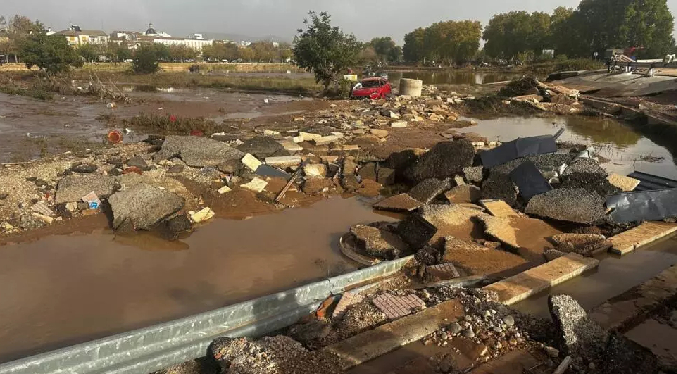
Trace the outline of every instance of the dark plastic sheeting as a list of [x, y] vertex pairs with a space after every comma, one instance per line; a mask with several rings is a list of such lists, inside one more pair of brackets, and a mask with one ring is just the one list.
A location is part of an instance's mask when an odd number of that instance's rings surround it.
[[520, 166], [513, 170], [510, 176], [513, 182], [518, 186], [520, 195], [527, 202], [534, 196], [548, 192], [553, 189], [552, 188], [549, 183], [543, 176], [533, 162], [527, 161], [520, 165]]
[[607, 207], [614, 210], [610, 214], [610, 218], [617, 223], [625, 223], [643, 221], [656, 221], [677, 216], [677, 189], [667, 189], [665, 190], [625, 193], [613, 196], [607, 199]]
[[557, 151], [557, 147], [555, 139], [552, 135], [543, 135], [543, 136], [524, 138], [520, 138], [504, 144], [491, 150], [485, 151], [480, 153], [482, 163], [485, 168], [491, 168], [505, 163], [518, 158], [541, 154], [553, 153]]

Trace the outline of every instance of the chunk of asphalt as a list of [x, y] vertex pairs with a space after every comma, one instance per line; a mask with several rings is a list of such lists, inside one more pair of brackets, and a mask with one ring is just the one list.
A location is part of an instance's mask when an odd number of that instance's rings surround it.
[[420, 208], [423, 204], [419, 201], [413, 198], [406, 193], [401, 194], [392, 196], [385, 199], [377, 203], [373, 206], [375, 209], [380, 210], [398, 212], [410, 212]]
[[557, 151], [557, 147], [554, 136], [548, 135], [543, 136], [523, 138], [519, 138], [513, 141], [504, 144], [491, 150], [484, 151], [480, 153], [482, 163], [485, 168], [491, 168], [506, 163], [515, 159], [527, 156], [542, 154], [553, 153]]
[[539, 217], [548, 218], [560, 221], [565, 221], [584, 224], [591, 224], [603, 220], [605, 216], [604, 200], [597, 193], [593, 193], [583, 189], [557, 189], [540, 195], [534, 196], [529, 202], [526, 208], [525, 212]]
[[467, 167], [463, 169], [463, 173], [466, 180], [470, 182], [479, 183], [483, 181], [483, 170], [484, 170], [483, 166], [475, 166], [473, 167]]
[[560, 234], [552, 236], [550, 240], [557, 249], [563, 252], [569, 253], [573, 252], [585, 256], [591, 256], [598, 252], [607, 251], [613, 244], [605, 236], [598, 234], [578, 234], [568, 233], [566, 234]]
[[424, 218], [417, 214], [410, 214], [407, 218], [400, 222], [397, 228], [397, 231], [402, 239], [413, 249], [416, 250], [425, 246], [435, 234], [437, 232], [437, 228], [427, 221]]
[[449, 178], [442, 180], [431, 178], [423, 181], [418, 184], [409, 191], [408, 194], [415, 199], [425, 204], [428, 204], [438, 196], [443, 193], [450, 188], [451, 184]]
[[595, 361], [603, 356], [609, 337], [609, 333], [593, 321], [589, 319], [586, 312], [575, 299], [568, 295], [557, 295], [549, 297], [549, 305], [550, 313], [560, 333], [561, 342], [566, 354], [591, 361]]
[[475, 149], [470, 141], [463, 139], [452, 142], [441, 142], [432, 147], [428, 152], [421, 156], [417, 162], [409, 167], [405, 173], [406, 177], [413, 182], [420, 182], [429, 178], [446, 179], [462, 173], [464, 168], [471, 166], [475, 155]]
[[517, 192], [514, 184], [509, 174], [505, 174], [501, 172], [492, 171], [487, 179], [482, 183], [482, 199], [501, 200], [505, 201], [509, 206], [515, 206], [517, 201]]

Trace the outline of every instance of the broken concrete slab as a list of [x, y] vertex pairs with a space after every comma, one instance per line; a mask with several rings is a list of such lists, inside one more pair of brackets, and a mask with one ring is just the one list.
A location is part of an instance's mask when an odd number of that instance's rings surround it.
[[559, 189], [553, 190], [547, 193], [535, 196], [529, 201], [525, 211], [526, 213], [561, 221], [566, 221], [584, 224], [591, 224], [603, 220], [605, 215], [604, 199], [596, 193], [579, 188], [580, 189]]
[[301, 156], [276, 156], [274, 157], [269, 157], [265, 158], [265, 163], [268, 165], [278, 167], [284, 167], [297, 166], [301, 164], [302, 160]]
[[479, 204], [487, 209], [490, 214], [496, 217], [500, 218], [519, 217], [519, 213], [514, 210], [504, 201], [500, 200], [481, 200]]
[[511, 305], [527, 298], [537, 293], [542, 292], [571, 279], [589, 270], [596, 268], [599, 264], [599, 260], [588, 258], [575, 254], [569, 254], [564, 256], [504, 280], [490, 285], [483, 288], [484, 291], [497, 293], [499, 297], [499, 301], [507, 305]]
[[181, 136], [167, 135], [160, 151], [155, 154], [154, 161], [167, 160], [174, 157], [180, 157], [188, 166], [195, 167], [215, 167], [229, 160], [239, 160], [246, 154], [224, 143], [213, 139], [190, 136]]
[[408, 125], [407, 121], [395, 121], [391, 123], [391, 127], [394, 128], [406, 128]]
[[323, 135], [319, 134], [304, 132], [299, 132], [299, 138], [300, 138], [302, 142], [310, 142], [320, 138], [322, 138], [322, 136]]
[[437, 231], [437, 228], [418, 214], [410, 214], [409, 216], [400, 222], [397, 228], [397, 231], [403, 241], [410, 245], [411, 249], [418, 250], [427, 244]]
[[281, 139], [283, 140], [278, 140], [278, 142], [286, 151], [291, 152], [299, 152], [303, 151], [303, 147], [295, 143], [291, 140], [287, 139]]
[[460, 273], [452, 263], [445, 263], [434, 265], [430, 265], [425, 267], [425, 280], [428, 282], [438, 282], [458, 278], [460, 277]]
[[450, 188], [451, 184], [449, 179], [440, 180], [433, 178], [429, 178], [419, 183], [408, 192], [409, 196], [425, 204], [428, 204], [438, 196]]
[[130, 224], [134, 229], [147, 230], [151, 229], [157, 223], [182, 209], [185, 202], [183, 198], [169, 191], [145, 184], [138, 184], [132, 187], [114, 194], [108, 199], [113, 213], [113, 228], [117, 229], [126, 224]]
[[376, 210], [381, 210], [397, 212], [410, 212], [420, 208], [423, 204], [419, 201], [413, 198], [405, 193], [400, 194], [392, 196], [380, 201], [373, 206]]
[[335, 355], [341, 360], [340, 368], [344, 371], [353, 367], [381, 356], [402, 346], [419, 340], [464, 315], [463, 305], [457, 300], [451, 300], [429, 308], [417, 313], [380, 326], [325, 348], [322, 351]]
[[528, 268], [529, 264], [525, 259], [516, 254], [501, 250], [488, 248], [471, 241], [463, 240], [448, 236], [445, 240], [445, 249], [440, 262], [446, 262], [453, 263], [457, 269], [462, 270], [465, 275], [494, 275], [503, 273], [507, 271], [513, 272], [517, 269]]
[[105, 199], [113, 193], [116, 187], [116, 180], [114, 177], [95, 174], [87, 174], [83, 175], [69, 175], [62, 178], [58, 183], [55, 199], [57, 204], [80, 201], [83, 196], [93, 191], [100, 199]]
[[606, 178], [611, 184], [619, 189], [624, 192], [630, 192], [634, 191], [637, 186], [639, 186], [640, 182], [639, 180], [628, 176], [624, 176], [617, 174], [611, 174]]
[[258, 167], [262, 165], [262, 162], [257, 159], [257, 158], [250, 154], [246, 154], [241, 160], [242, 163], [252, 171], [256, 171]]
[[313, 139], [313, 143], [316, 145], [326, 145], [337, 142], [337, 141], [341, 138], [335, 135], [330, 135], [328, 136], [324, 136], [317, 138]]
[[620, 255], [625, 255], [641, 247], [649, 244], [660, 239], [677, 232], [677, 224], [658, 222], [646, 222], [639, 226], [619, 234], [609, 239], [612, 244], [611, 252]]
[[469, 203], [476, 203], [480, 200], [481, 196], [481, 190], [477, 187], [473, 185], [461, 185], [456, 187], [455, 187], [445, 193], [445, 197], [452, 203], [458, 204]]
[[408, 252], [408, 246], [395, 234], [387, 230], [378, 227], [362, 225], [353, 225], [350, 230], [356, 239], [358, 244], [364, 251], [367, 255], [384, 260], [393, 260], [400, 257], [404, 253]]
[[248, 183], [240, 185], [240, 187], [259, 193], [263, 191], [269, 183], [259, 178], [254, 178], [253, 180]]
[[389, 134], [390, 133], [386, 130], [382, 129], [370, 129], [370, 133], [373, 135], [374, 135], [379, 138], [386, 138]]
[[556, 249], [566, 253], [576, 253], [585, 256], [592, 256], [599, 253], [608, 251], [612, 244], [605, 236], [597, 234], [578, 234], [568, 233], [551, 236], [550, 240]]
[[483, 215], [478, 217], [477, 217], [484, 225], [486, 235], [497, 240], [511, 248], [518, 249], [521, 247], [517, 241], [516, 231], [512, 226], [509, 220], [487, 215]]
[[596, 362], [603, 357], [609, 337], [609, 333], [593, 321], [588, 318], [587, 314], [577, 301], [570, 296], [566, 295], [549, 296], [549, 306], [551, 315], [561, 335], [562, 345], [565, 355], [569, 355], [576, 358], [585, 360], [585, 365], [590, 362]]
[[407, 169], [405, 173], [409, 180], [417, 183], [429, 178], [446, 179], [463, 173], [463, 168], [471, 166], [475, 155], [475, 150], [471, 143], [465, 139], [461, 139], [453, 142], [444, 142], [438, 143], [434, 146], [428, 152], [421, 156], [417, 162]]

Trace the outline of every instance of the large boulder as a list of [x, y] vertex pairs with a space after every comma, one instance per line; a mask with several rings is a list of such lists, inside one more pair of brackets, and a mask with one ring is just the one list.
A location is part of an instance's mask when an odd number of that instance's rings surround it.
[[128, 189], [116, 193], [109, 197], [109, 201], [113, 215], [113, 228], [117, 229], [124, 225], [130, 225], [135, 229], [148, 230], [164, 219], [179, 211], [183, 208], [185, 202], [183, 198], [169, 191], [145, 184], [138, 184]]
[[245, 142], [236, 148], [244, 153], [248, 153], [253, 155], [260, 159], [275, 156], [285, 156], [289, 155], [289, 152], [285, 150], [283, 146], [271, 137], [258, 136], [248, 140], [244, 141]]
[[529, 202], [525, 211], [528, 214], [532, 214], [540, 217], [583, 224], [592, 224], [602, 220], [605, 216], [605, 200], [596, 193], [579, 188], [580, 189], [558, 189], [533, 197]]
[[170, 136], [166, 137], [161, 149], [155, 154], [154, 158], [156, 161], [169, 159], [175, 157], [180, 157], [188, 166], [195, 167], [216, 167], [226, 162], [234, 160], [239, 160], [246, 154], [241, 151], [231, 147], [224, 143], [213, 139], [190, 136]]
[[442, 142], [437, 144], [428, 152], [420, 157], [418, 161], [412, 165], [406, 170], [405, 175], [412, 182], [420, 182], [426, 179], [431, 178], [444, 179], [463, 174], [463, 169], [472, 165], [475, 154], [475, 149], [470, 141], [463, 139], [452, 142]]
[[86, 174], [82, 175], [67, 175], [58, 182], [56, 194], [56, 204], [60, 204], [70, 202], [76, 202], [81, 200], [83, 196], [93, 192], [101, 199], [106, 198], [112, 194], [116, 187], [116, 181], [114, 177], [97, 174]]

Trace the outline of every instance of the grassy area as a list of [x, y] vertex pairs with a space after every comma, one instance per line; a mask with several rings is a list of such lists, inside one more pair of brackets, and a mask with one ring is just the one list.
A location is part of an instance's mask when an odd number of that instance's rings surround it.
[[156, 134], [164, 134], [187, 135], [194, 133], [198, 133], [211, 134], [220, 131], [222, 126], [218, 125], [215, 121], [203, 118], [186, 118], [166, 115], [142, 114], [128, 119], [123, 119], [122, 122], [125, 127], [130, 127], [138, 131]]

